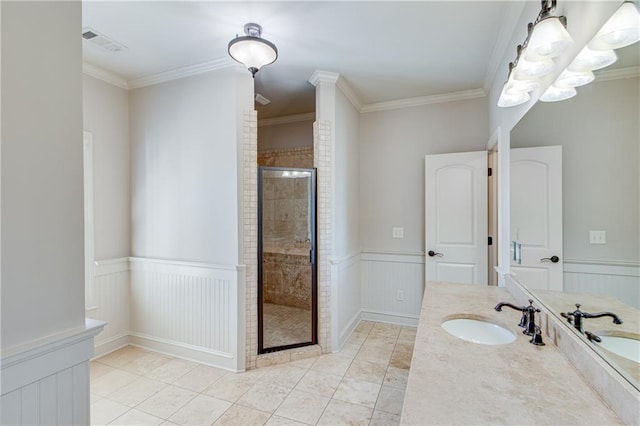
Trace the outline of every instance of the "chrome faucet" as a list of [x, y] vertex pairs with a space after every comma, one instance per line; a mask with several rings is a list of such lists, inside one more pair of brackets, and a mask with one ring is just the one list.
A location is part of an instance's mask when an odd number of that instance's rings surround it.
[[495, 311], [501, 312], [503, 307], [506, 306], [523, 313], [520, 322], [518, 326], [525, 328], [522, 333], [533, 337], [529, 342], [536, 345], [544, 345], [542, 338], [540, 327], [536, 326], [535, 321], [535, 313], [540, 311], [539, 309], [532, 306], [533, 300], [529, 298], [529, 306], [522, 306], [520, 307], [507, 302], [500, 302], [495, 307]]
[[583, 334], [586, 334], [583, 325], [583, 319], [590, 318], [598, 318], [608, 316], [613, 318], [613, 324], [622, 324], [623, 322], [616, 314], [609, 312], [601, 312], [592, 314], [586, 312], [580, 311], [581, 304], [575, 304], [576, 310], [572, 312], [561, 313], [561, 317], [562, 316], [567, 319], [567, 321]]

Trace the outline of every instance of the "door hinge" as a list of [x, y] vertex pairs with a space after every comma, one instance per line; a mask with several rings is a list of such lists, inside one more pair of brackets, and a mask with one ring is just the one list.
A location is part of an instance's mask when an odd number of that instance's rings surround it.
[[492, 168], [488, 168], [488, 176], [492, 176]]
[[490, 236], [488, 236], [488, 245], [491, 246], [493, 242], [492, 237]]

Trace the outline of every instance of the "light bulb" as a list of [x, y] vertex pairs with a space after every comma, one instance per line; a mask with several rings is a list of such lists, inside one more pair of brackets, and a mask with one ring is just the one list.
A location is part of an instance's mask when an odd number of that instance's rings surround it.
[[527, 80], [543, 76], [551, 72], [554, 68], [554, 62], [550, 59], [544, 59], [536, 61], [530, 61], [525, 58], [526, 52], [526, 48], [521, 55], [515, 68], [514, 67], [513, 76], [515, 80]]
[[554, 83], [554, 85], [561, 87], [576, 87], [585, 85], [591, 83], [595, 78], [594, 74], [590, 70], [584, 71], [580, 71], [576, 72], [565, 69], [562, 73]]
[[536, 80], [532, 79], [526, 80], [516, 80], [511, 77], [505, 86], [504, 91], [509, 95], [514, 95], [522, 93], [527, 93], [536, 90], [540, 87], [540, 83]]

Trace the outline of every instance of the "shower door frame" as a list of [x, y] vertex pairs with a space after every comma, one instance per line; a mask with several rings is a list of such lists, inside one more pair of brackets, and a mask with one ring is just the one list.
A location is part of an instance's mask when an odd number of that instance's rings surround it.
[[[317, 268], [317, 174], [317, 168], [304, 168], [259, 166], [257, 178], [258, 207], [257, 212], [258, 218], [258, 239], [257, 243], [258, 269], [257, 303], [258, 323], [258, 354], [263, 354], [301, 347], [314, 345], [318, 343], [317, 333], [318, 319]], [[311, 341], [265, 348], [263, 328], [264, 324], [263, 317], [263, 281], [264, 277], [263, 262], [264, 258], [263, 251], [263, 171], [292, 171], [307, 172], [311, 173], [310, 196], [310, 241], [311, 285], [311, 297], [312, 301], [311, 312], [312, 316], [311, 327]]]

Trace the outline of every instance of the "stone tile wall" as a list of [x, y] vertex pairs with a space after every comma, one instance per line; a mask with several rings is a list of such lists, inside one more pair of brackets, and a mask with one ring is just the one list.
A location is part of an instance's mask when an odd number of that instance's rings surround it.
[[302, 168], [314, 168], [314, 151], [312, 146], [300, 147], [284, 149], [270, 150], [260, 150], [258, 153], [258, 165], [263, 166], [285, 167]]

